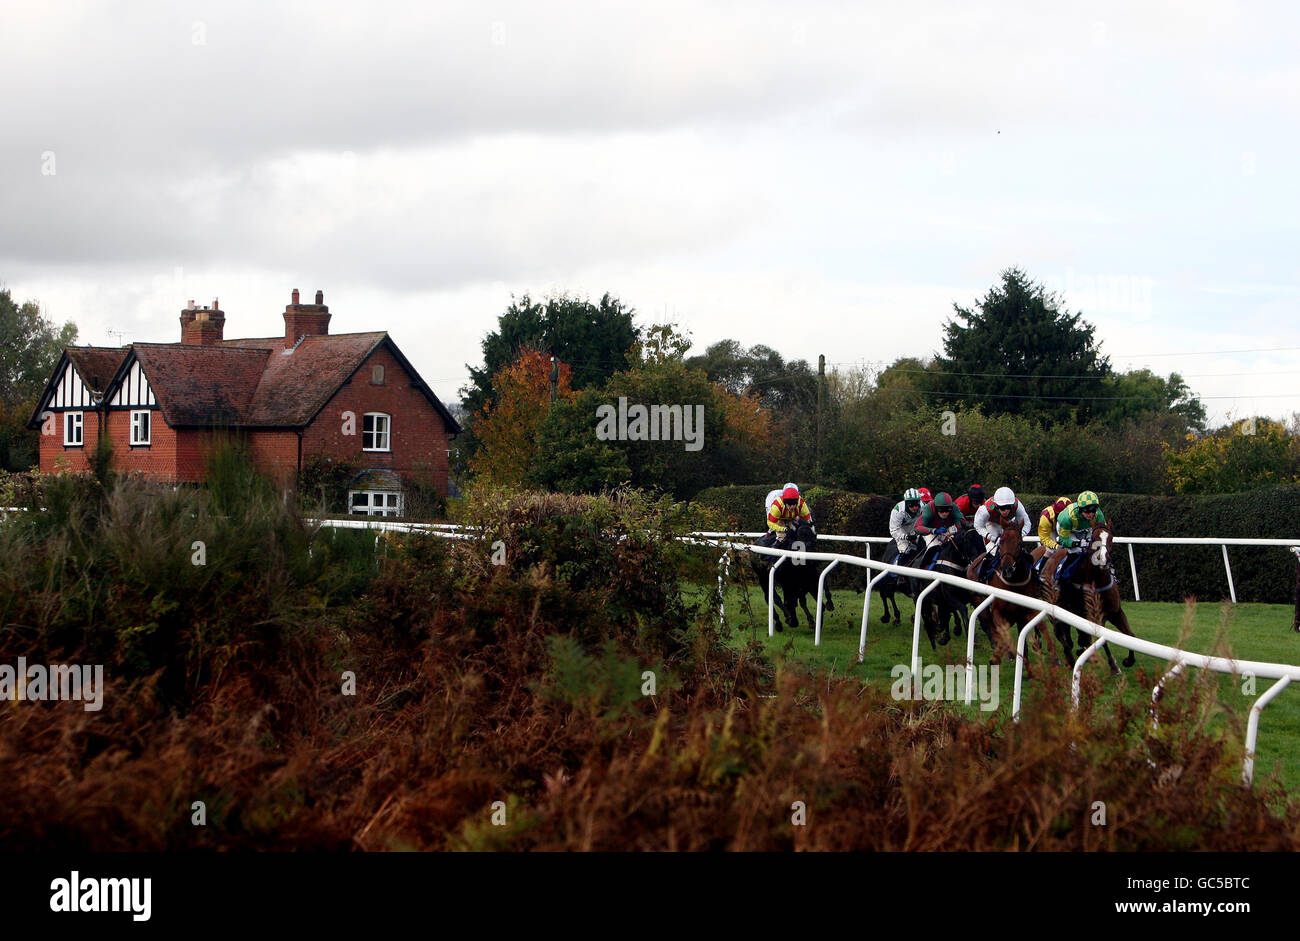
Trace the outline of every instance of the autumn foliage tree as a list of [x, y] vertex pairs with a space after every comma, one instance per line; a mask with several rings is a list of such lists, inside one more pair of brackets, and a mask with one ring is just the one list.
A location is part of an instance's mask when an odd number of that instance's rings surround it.
[[1266, 418], [1251, 418], [1228, 424], [1203, 437], [1188, 436], [1189, 443], [1179, 450], [1166, 445], [1165, 460], [1170, 484], [1176, 493], [1222, 493], [1240, 491], [1276, 484], [1288, 484], [1300, 481], [1300, 441], [1280, 423]]
[[[496, 395], [473, 417], [479, 445], [470, 462], [470, 468], [476, 477], [500, 485], [519, 485], [525, 482], [537, 459], [541, 430], [551, 406], [551, 384], [552, 364], [549, 356], [533, 349], [525, 349], [516, 359], [493, 375], [491, 383]], [[567, 402], [576, 395], [571, 386], [572, 372], [567, 364], [557, 362], [556, 402]]]

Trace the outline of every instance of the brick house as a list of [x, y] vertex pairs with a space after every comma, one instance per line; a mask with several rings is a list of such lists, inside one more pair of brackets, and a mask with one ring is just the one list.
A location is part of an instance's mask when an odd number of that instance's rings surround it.
[[236, 432], [243, 438], [257, 466], [287, 487], [307, 463], [319, 459], [352, 463], [360, 469], [347, 487], [349, 512], [373, 515], [403, 515], [406, 484], [417, 477], [430, 481], [439, 493], [447, 495], [449, 440], [462, 429], [385, 331], [329, 335], [330, 312], [318, 290], [314, 304], [301, 304], [296, 288], [283, 314], [285, 329], [280, 337], [224, 339], [225, 314], [217, 306], [198, 308], [192, 303], [180, 315], [180, 343], [134, 343], [123, 348], [73, 347], [63, 352], [28, 427], [40, 430], [40, 471], [86, 470], [100, 435], [107, 434], [113, 445], [112, 467], [167, 480], [201, 483], [207, 454], [217, 432]]

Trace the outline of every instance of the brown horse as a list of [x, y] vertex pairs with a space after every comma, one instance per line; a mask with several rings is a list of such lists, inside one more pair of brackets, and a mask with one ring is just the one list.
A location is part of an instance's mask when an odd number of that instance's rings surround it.
[[[1024, 550], [1022, 533], [1016, 527], [1005, 527], [998, 543], [998, 564], [987, 581], [988, 585], [1037, 599], [1038, 586], [1033, 576], [1031, 556]], [[998, 663], [1005, 651], [1015, 652], [1014, 642], [1007, 637], [1008, 627], [1013, 626], [1018, 630], [1024, 627], [1036, 613], [1033, 609], [1000, 599], [994, 600], [987, 610], [981, 614], [981, 622], [995, 651], [991, 663]], [[968, 577], [974, 579], [985, 557], [981, 556], [968, 571]], [[994, 627], [999, 634], [994, 638]]]
[[[1108, 524], [1099, 523], [1093, 525], [1086, 553], [1067, 578], [1060, 582], [1060, 606], [1097, 624], [1104, 625], [1108, 623], [1128, 636], [1135, 636], [1123, 611], [1116, 577], [1110, 563], [1110, 553], [1113, 541], [1113, 534]], [[1078, 630], [1078, 652], [1082, 653], [1094, 638]], [[1103, 645], [1112, 673], [1120, 672], [1108, 645]], [[1136, 655], [1130, 650], [1122, 663], [1126, 667], [1133, 667]]]

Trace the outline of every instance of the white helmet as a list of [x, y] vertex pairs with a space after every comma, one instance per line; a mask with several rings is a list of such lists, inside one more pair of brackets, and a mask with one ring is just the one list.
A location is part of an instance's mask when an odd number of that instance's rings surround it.
[[1013, 491], [1008, 487], [1003, 486], [997, 489], [992, 500], [997, 507], [1011, 506], [1015, 506], [1018, 501]]
[[903, 502], [921, 502], [921, 496], [917, 488], [908, 488], [903, 494]]

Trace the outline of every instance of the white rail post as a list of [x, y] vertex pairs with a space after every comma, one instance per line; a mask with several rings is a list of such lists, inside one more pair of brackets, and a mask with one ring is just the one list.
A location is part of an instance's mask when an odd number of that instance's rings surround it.
[[865, 659], [865, 646], [867, 637], [870, 603], [872, 591], [877, 582], [891, 573], [884, 571], [874, 577], [870, 577], [869, 569], [869, 580], [864, 593], [864, 601], [860, 632], [860, 639], [857, 663], [862, 663]]
[[[1017, 638], [1016, 653], [1016, 671], [1014, 681], [1012, 715], [1013, 721], [1018, 722], [1019, 718], [1023, 678], [1023, 671], [1026, 660], [1025, 654], [1028, 634], [1046, 617], [1047, 611], [1039, 611], [1021, 630]], [[989, 601], [993, 600], [993, 596], [989, 596]]]
[[919, 643], [921, 624], [921, 618], [924, 598], [935, 588], [940, 584], [938, 580], [931, 580], [927, 586], [918, 595], [915, 601], [914, 616], [914, 626], [912, 650], [912, 674], [914, 678], [919, 672]]
[[1237, 601], [1235, 591], [1229, 559], [1228, 548], [1227, 543], [1221, 545], [1222, 552], [1226, 570], [1231, 600], [1234, 605]]
[[969, 619], [967, 644], [966, 705], [970, 705], [972, 700], [972, 685], [974, 677], [974, 654], [976, 625], [980, 614], [995, 600], [994, 596], [988, 595], [974, 609]]
[[820, 645], [821, 631], [823, 619], [823, 605], [825, 582], [827, 576], [834, 567], [840, 563], [838, 558], [825, 567], [819, 577], [818, 587], [817, 608], [814, 643], [815, 647]]
[[1077, 711], [1080, 694], [1081, 671], [1088, 659], [1106, 642], [1105, 637], [1099, 635], [1089, 647], [1085, 649], [1076, 662], [1073, 669], [1071, 690], [1072, 696], [1072, 711]]
[[1292, 681], [1290, 676], [1284, 676], [1278, 680], [1262, 695], [1258, 698], [1251, 708], [1249, 718], [1245, 746], [1245, 756], [1243, 766], [1243, 783], [1249, 786], [1253, 784], [1253, 777], [1256, 741], [1260, 716], [1263, 708]]
[[718, 577], [718, 594], [720, 622], [724, 627], [725, 625], [724, 575], [723, 577], [724, 567], [729, 578], [729, 555], [731, 550], [727, 549], [719, 560], [718, 565], [719, 570]]
[[1183, 661], [1179, 660], [1174, 663], [1173, 667], [1164, 673], [1153, 689], [1150, 713], [1153, 730], [1158, 728], [1158, 714], [1157, 705], [1167, 681], [1179, 675], [1185, 665]]
[[1140, 601], [1140, 592], [1136, 568], [1134, 550], [1134, 544], [1130, 542], [1128, 545], [1128, 552], [1135, 596], [1135, 601]]
[[789, 557], [781, 555], [769, 571], [768, 612], [768, 636], [773, 637], [775, 632], [774, 623], [775, 583], [775, 574], [776, 570]]

